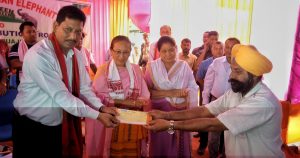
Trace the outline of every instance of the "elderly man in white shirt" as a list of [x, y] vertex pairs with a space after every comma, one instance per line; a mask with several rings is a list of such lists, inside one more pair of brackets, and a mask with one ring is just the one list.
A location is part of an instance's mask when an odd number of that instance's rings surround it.
[[[231, 53], [232, 47], [236, 44], [240, 44], [240, 41], [236, 38], [228, 38], [225, 42], [225, 46], [224, 50], [225, 56], [220, 57], [215, 59], [212, 63], [208, 68], [204, 81], [204, 88], [202, 94], [203, 100], [203, 104], [207, 104], [212, 101], [213, 101], [223, 95], [226, 91], [230, 89], [230, 84], [228, 81], [231, 71], [230, 67], [231, 59]], [[224, 133], [222, 132], [209, 132], [208, 143], [209, 155], [213, 158], [218, 157], [219, 151], [221, 155], [221, 156], [225, 156], [224, 145]]]
[[281, 158], [285, 156], [281, 148], [282, 144], [281, 135], [281, 131], [282, 111], [281, 106], [277, 98], [265, 84], [261, 82], [263, 74], [270, 72], [272, 69], [272, 63], [252, 46], [246, 45], [241, 45], [237, 44], [232, 49], [230, 82], [232, 89], [228, 91], [221, 97], [205, 106], [201, 106], [188, 110], [172, 112], [153, 111], [148, 113], [155, 119], [148, 123], [147, 128], [151, 130], [158, 131], [168, 130], [171, 135], [175, 130], [197, 131], [199, 130], [210, 131], [224, 131], [225, 143], [226, 157], [279, 157]]
[[[148, 62], [153, 61], [159, 58], [159, 52], [157, 48], [157, 41], [150, 44], [149, 56], [149, 58]], [[165, 36], [171, 36], [172, 33], [171, 28], [169, 25], [164, 25], [160, 27], [160, 37]]]
[[22, 157], [82, 157], [82, 148], [81, 117], [86, 117], [99, 120], [107, 127], [113, 127], [117, 126], [119, 122], [114, 115], [118, 115], [115, 109], [104, 107], [100, 100], [91, 89], [91, 81], [85, 68], [82, 57], [76, 49], [74, 49], [76, 42], [80, 39], [86, 17], [82, 11], [74, 6], [65, 6], [59, 10], [56, 20], [53, 26], [53, 33], [47, 38], [39, 42], [35, 45], [26, 53], [23, 64], [23, 74], [21, 82], [18, 88], [19, 92], [14, 102], [14, 106], [16, 111], [13, 128], [13, 145], [14, 147], [13, 154], [15, 158]]

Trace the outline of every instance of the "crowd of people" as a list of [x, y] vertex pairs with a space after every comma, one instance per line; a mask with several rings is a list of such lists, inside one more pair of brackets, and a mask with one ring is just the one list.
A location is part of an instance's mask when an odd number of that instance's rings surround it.
[[[144, 42], [141, 47], [141, 54], [138, 65], [129, 62], [132, 45], [130, 39], [122, 35], [118, 35], [112, 39], [109, 50], [110, 60], [97, 67], [92, 54], [81, 45], [85, 35], [82, 31], [85, 23], [85, 15], [81, 10], [73, 6], [65, 6], [59, 10], [53, 26], [53, 31], [48, 38], [37, 41], [36, 26], [30, 21], [23, 22], [19, 27], [23, 39], [9, 49], [4, 40], [0, 41], [1, 50], [0, 61], [0, 98], [11, 88], [6, 79], [13, 74], [17, 75], [16, 84], [19, 93], [13, 103], [15, 110], [13, 125], [13, 157], [82, 157], [84, 143], [87, 157], [191, 157], [191, 132], [199, 132], [193, 137], [200, 137], [199, 142], [198, 154], [203, 155], [208, 145], [209, 156], [213, 158], [222, 157], [284, 157], [281, 147], [282, 143], [280, 135], [281, 129], [281, 109], [279, 101], [267, 86], [262, 81], [264, 74], [272, 71], [272, 63], [253, 46], [241, 44], [237, 38], [231, 36], [223, 43], [218, 40], [218, 31], [208, 31], [203, 33], [203, 45], [195, 48], [191, 51], [191, 40], [187, 38], [182, 39], [179, 48], [172, 36], [172, 30], [170, 26], [164, 24], [160, 29], [160, 37], [157, 41], [150, 43], [148, 33], [143, 34]], [[119, 123], [117, 108], [145, 111], [152, 116], [152, 120], [145, 126]], [[85, 140], [82, 140], [81, 123], [85, 117]], [[34, 152], [29, 152], [34, 147]]]

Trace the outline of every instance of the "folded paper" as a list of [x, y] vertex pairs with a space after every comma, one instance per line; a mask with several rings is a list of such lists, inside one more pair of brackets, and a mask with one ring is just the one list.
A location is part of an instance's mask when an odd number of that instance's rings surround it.
[[141, 111], [137, 111], [124, 109], [117, 109], [117, 110], [120, 115], [116, 117], [120, 120], [121, 123], [129, 124], [142, 125], [146, 125], [148, 121], [152, 120], [151, 119], [151, 116], [146, 112]]

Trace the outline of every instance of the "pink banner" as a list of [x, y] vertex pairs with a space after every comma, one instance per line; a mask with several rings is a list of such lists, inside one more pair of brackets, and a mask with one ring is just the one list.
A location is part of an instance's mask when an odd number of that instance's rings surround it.
[[297, 28], [295, 36], [294, 50], [292, 62], [290, 78], [288, 91], [287, 96], [287, 100], [291, 101], [292, 104], [299, 103], [300, 103], [300, 8], [298, 12], [298, 17]]
[[149, 0], [129, 0], [129, 16], [132, 21], [141, 31], [149, 33], [150, 32], [149, 23], [151, 16], [151, 1]]
[[92, 24], [92, 52], [94, 52], [96, 65], [100, 66], [99, 65], [104, 63], [105, 55], [109, 47], [109, 42], [110, 44], [109, 37], [109, 0], [89, 0], [92, 4], [92, 20], [91, 18]]
[[50, 33], [51, 33], [53, 28], [52, 25], [56, 18], [57, 12], [62, 6], [74, 4], [70, 2], [56, 1], [48, 1], [45, 4], [45, 0], [34, 0], [30, 1], [20, 0], [0, 0], [0, 39], [4, 39], [10, 47], [21, 40], [21, 35], [19, 31], [19, 27], [23, 21], [31, 21], [36, 25], [37, 29], [37, 33], [38, 41], [42, 39], [47, 38]]

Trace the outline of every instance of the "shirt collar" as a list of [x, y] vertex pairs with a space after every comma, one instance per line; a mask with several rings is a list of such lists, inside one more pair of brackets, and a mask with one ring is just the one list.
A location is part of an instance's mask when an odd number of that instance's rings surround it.
[[68, 52], [66, 57], [67, 59], [72, 58], [72, 57], [74, 54], [73, 49], [70, 49]]
[[209, 61], [213, 61], [214, 60], [213, 57], [210, 57], [205, 60]]
[[244, 96], [244, 98], [249, 97], [256, 93], [262, 86], [262, 81], [260, 81]]
[[224, 63], [228, 63], [225, 55], [222, 59], [223, 64]]

